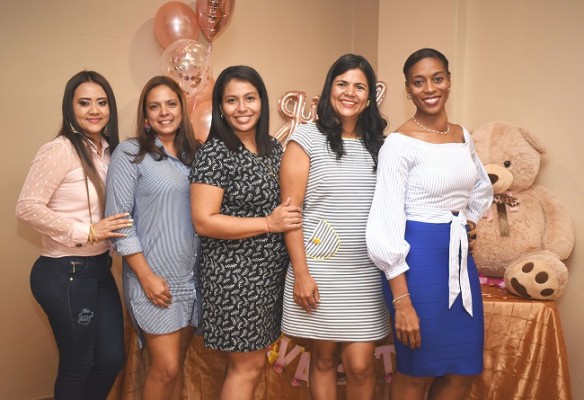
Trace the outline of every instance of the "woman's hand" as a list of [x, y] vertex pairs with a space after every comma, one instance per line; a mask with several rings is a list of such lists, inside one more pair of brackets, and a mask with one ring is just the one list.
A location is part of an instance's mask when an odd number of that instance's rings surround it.
[[421, 340], [419, 319], [409, 297], [406, 297], [394, 303], [395, 313], [395, 327], [397, 339], [405, 346], [409, 346], [412, 350], [421, 346]]
[[99, 240], [103, 240], [108, 239], [114, 237], [125, 237], [125, 234], [115, 232], [115, 231], [132, 226], [133, 222], [128, 213], [120, 213], [122, 214], [117, 214], [101, 219], [99, 222], [92, 224], [92, 232], [95, 239]]
[[148, 299], [155, 305], [161, 307], [168, 308], [172, 301], [172, 297], [168, 283], [165, 279], [153, 273], [150, 273], [144, 278], [140, 280], [143, 289]]
[[299, 207], [290, 205], [291, 201], [290, 197], [289, 197], [277, 207], [273, 211], [270, 215], [266, 217], [269, 231], [273, 233], [279, 233], [302, 227], [302, 209]]
[[471, 221], [467, 221], [467, 226], [466, 224], [468, 242], [471, 254], [474, 249], [475, 244], [477, 237], [477, 228], [475, 223]]
[[310, 274], [306, 273], [299, 276], [295, 276], [295, 279], [293, 293], [293, 298], [296, 304], [305, 309], [308, 314], [310, 314], [312, 310], [316, 309], [320, 298], [318, 287], [316, 282]]

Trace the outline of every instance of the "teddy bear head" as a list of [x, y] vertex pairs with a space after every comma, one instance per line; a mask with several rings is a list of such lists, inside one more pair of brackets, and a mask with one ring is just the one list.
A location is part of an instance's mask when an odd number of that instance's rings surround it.
[[519, 192], [528, 188], [533, 184], [540, 168], [541, 156], [546, 150], [536, 137], [524, 128], [502, 121], [496, 121], [484, 125], [475, 130], [472, 135], [478, 155], [486, 170], [493, 185], [494, 194], [499, 194], [507, 192]]

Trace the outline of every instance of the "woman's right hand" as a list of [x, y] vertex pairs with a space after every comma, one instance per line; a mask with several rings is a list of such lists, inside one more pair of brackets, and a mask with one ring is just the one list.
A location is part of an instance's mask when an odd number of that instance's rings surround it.
[[116, 214], [102, 219], [96, 223], [92, 224], [93, 230], [94, 235], [96, 239], [101, 240], [108, 239], [114, 237], [125, 237], [125, 234], [115, 232], [115, 231], [132, 226], [134, 219], [128, 218], [130, 214], [126, 213], [122, 213], [120, 214]]
[[270, 215], [266, 217], [268, 225], [269, 231], [273, 233], [279, 233], [302, 227], [302, 209], [299, 207], [290, 205], [291, 201], [290, 196], [287, 199], [274, 209]]
[[320, 301], [320, 297], [317, 283], [309, 273], [306, 273], [295, 277], [293, 292], [293, 298], [296, 304], [302, 307], [309, 315], [312, 310], [316, 309], [319, 301]]
[[147, 297], [154, 305], [165, 308], [168, 308], [172, 301], [172, 297], [169, 286], [166, 280], [158, 275], [154, 273], [150, 273], [144, 278], [140, 280], [141, 285]]
[[413, 306], [409, 297], [398, 300], [393, 306], [395, 310], [395, 327], [397, 339], [399, 341], [405, 346], [413, 350], [413, 349], [421, 347], [421, 340], [419, 318]]

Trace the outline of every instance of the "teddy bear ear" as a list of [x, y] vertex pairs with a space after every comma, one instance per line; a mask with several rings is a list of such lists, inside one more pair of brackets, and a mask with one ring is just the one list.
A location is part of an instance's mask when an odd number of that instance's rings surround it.
[[522, 135], [529, 144], [537, 151], [541, 154], [544, 154], [546, 151], [546, 149], [542, 142], [539, 139], [539, 138], [532, 134], [528, 129], [520, 127], [516, 127]]

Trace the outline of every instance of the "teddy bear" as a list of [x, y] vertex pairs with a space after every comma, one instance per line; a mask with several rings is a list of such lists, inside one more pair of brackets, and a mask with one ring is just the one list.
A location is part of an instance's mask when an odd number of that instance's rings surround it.
[[574, 226], [567, 209], [549, 189], [534, 183], [539, 171], [544, 147], [537, 137], [526, 129], [504, 121], [495, 121], [484, 125], [473, 131], [472, 136], [477, 153], [487, 172], [493, 186], [494, 200], [485, 217], [477, 222], [477, 240], [472, 251], [479, 273], [487, 277], [504, 278], [506, 288], [513, 294], [530, 299], [549, 300], [558, 298], [566, 287], [568, 279], [568, 269], [562, 261], [568, 258], [574, 246]]

